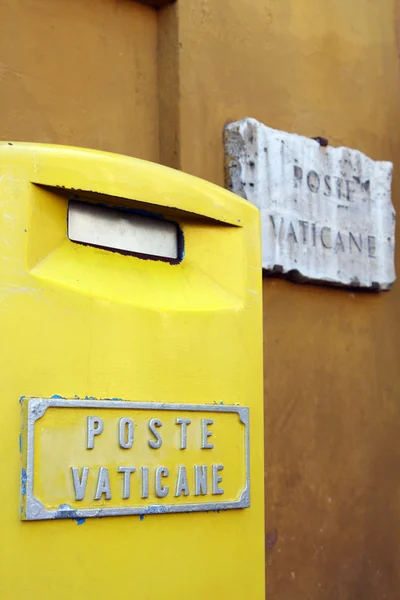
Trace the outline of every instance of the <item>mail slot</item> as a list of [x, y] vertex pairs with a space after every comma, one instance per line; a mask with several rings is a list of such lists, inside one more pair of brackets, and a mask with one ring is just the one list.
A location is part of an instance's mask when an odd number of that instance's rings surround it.
[[175, 261], [179, 259], [179, 229], [176, 223], [170, 222], [160, 218], [156, 215], [142, 215], [101, 206], [91, 205], [87, 203], [70, 201], [68, 209], [68, 236], [70, 240], [80, 243], [104, 248], [118, 252]]
[[264, 598], [264, 498], [260, 223], [255, 207], [217, 186], [176, 171], [127, 157], [80, 149], [18, 143], [2, 143], [0, 170], [0, 319], [2, 332], [0, 425], [3, 456], [0, 467], [1, 505], [0, 598], [7, 600], [24, 597], [69, 599], [122, 597], [194, 599]]

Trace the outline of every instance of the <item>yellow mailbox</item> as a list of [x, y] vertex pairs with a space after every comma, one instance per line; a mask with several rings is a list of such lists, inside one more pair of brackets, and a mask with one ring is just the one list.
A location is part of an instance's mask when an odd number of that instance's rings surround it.
[[254, 206], [207, 182], [151, 163], [101, 152], [46, 145], [1, 143], [0, 148], [0, 261], [1, 383], [0, 422], [2, 457], [0, 469], [0, 599], [73, 600], [118, 598], [217, 599], [264, 599], [263, 441], [261, 274], [259, 216]]

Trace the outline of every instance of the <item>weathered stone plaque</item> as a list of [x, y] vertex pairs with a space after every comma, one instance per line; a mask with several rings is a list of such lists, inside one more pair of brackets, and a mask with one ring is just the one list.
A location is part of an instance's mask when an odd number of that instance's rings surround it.
[[394, 283], [395, 212], [391, 199], [392, 163], [374, 161], [355, 149], [324, 147], [318, 141], [272, 129], [253, 119], [245, 119], [227, 126], [225, 134], [226, 167], [227, 185], [230, 190], [253, 203], [260, 209], [262, 222], [263, 268], [269, 273], [282, 273], [292, 278], [348, 286], [387, 290]]

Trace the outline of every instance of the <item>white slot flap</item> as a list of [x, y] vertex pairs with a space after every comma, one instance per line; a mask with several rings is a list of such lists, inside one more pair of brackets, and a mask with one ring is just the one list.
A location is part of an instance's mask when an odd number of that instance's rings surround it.
[[68, 237], [72, 241], [124, 252], [137, 253], [174, 260], [178, 259], [178, 238], [179, 232], [177, 224], [156, 217], [144, 216], [114, 209], [81, 202], [70, 202], [68, 212]]

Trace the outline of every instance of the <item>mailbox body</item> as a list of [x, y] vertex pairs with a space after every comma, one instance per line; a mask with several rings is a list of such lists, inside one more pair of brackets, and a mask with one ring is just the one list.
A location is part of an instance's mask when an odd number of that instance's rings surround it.
[[[87, 150], [40, 145], [0, 144], [0, 265], [1, 381], [0, 420], [2, 459], [0, 469], [1, 502], [0, 597], [5, 600], [19, 598], [73, 600], [88, 598], [239, 598], [264, 599], [264, 468], [262, 375], [261, 264], [259, 217], [255, 208], [227, 191], [187, 175], [135, 159]], [[179, 260], [168, 262], [76, 243], [68, 238], [68, 205], [71, 200], [143, 215], [151, 214], [177, 224], [182, 235]], [[123, 498], [125, 475], [117, 469], [132, 464], [131, 494], [138, 490], [137, 500]], [[190, 469], [208, 464], [207, 497]], [[90, 448], [89, 419], [102, 418], [103, 433], [96, 431]], [[80, 501], [77, 490], [83, 483], [85, 466], [90, 467], [85, 498]], [[101, 467], [110, 473], [112, 493], [107, 497], [107, 482], [99, 480]], [[148, 498], [143, 493], [143, 464], [150, 470]], [[186, 449], [179, 419], [188, 417]], [[187, 466], [190, 490], [182, 476], [182, 464]], [[168, 497], [156, 496], [168, 485]]]

